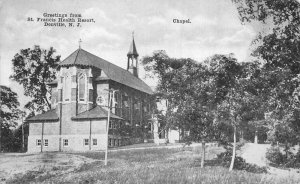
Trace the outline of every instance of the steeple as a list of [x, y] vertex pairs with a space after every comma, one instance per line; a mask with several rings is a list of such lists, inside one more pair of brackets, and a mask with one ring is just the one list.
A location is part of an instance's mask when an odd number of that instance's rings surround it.
[[138, 57], [139, 55], [137, 51], [134, 39], [134, 31], [132, 34], [132, 42], [130, 46], [129, 50], [127, 54], [128, 62], [127, 66], [127, 70], [133, 74], [134, 76], [138, 77]]

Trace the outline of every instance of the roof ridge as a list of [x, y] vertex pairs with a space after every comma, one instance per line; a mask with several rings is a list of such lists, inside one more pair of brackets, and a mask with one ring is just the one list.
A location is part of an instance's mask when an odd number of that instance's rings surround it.
[[79, 52], [81, 49], [80, 47], [78, 50], [77, 48], [77, 52], [74, 62], [75, 65], [79, 54]]
[[88, 110], [81, 112], [76, 115], [77, 116], [84, 113], [92, 110], [96, 108], [98, 105]]
[[[57, 114], [56, 109], [51, 109], [41, 114], [38, 114], [32, 117], [24, 119], [26, 120], [24, 121], [31, 121], [46, 120], [58, 120], [59, 118]], [[46, 116], [49, 116], [50, 113], [52, 116], [48, 117]], [[57, 117], [52, 117], [54, 116], [52, 115], [56, 116]]]
[[138, 90], [146, 93], [151, 94], [153, 93], [152, 89], [141, 79], [135, 76], [130, 72], [122, 67], [121, 67], [102, 58], [83, 49], [77, 49], [78, 53], [75, 53], [76, 51], [72, 53], [72, 57], [68, 57], [63, 61], [66, 61], [59, 64], [61, 66], [70, 66], [74, 65], [83, 66], [95, 67], [100, 69], [104, 71], [109, 79], [121, 83]]
[[105, 59], [102, 58], [98, 56], [83, 49], [82, 50], [86, 52], [87, 52], [87, 53], [92, 55], [103, 60], [107, 62], [107, 64], [112, 65], [116, 67], [120, 68], [126, 71], [128, 71], [123, 68], [115, 64], [110, 62]]
[[73, 54], [79, 49], [76, 50], [73, 52], [67, 57], [59, 63], [57, 67], [61, 67], [59, 66], [66, 60], [72, 56], [72, 54]]

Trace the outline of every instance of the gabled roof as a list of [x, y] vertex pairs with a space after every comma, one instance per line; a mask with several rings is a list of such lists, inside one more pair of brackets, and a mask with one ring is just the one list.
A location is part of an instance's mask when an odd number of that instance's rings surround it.
[[136, 48], [134, 38], [133, 39], [133, 40], [130, 46], [129, 51], [127, 54], [127, 56], [128, 56], [132, 55], [138, 57], [136, 56], [140, 56], [139, 55]]
[[52, 109], [42, 114], [37, 115], [28, 119], [25, 120], [31, 122], [38, 121], [58, 121], [59, 119], [59, 118], [57, 114], [55, 109]]
[[[76, 120], [91, 119], [104, 119], [108, 118], [108, 111], [99, 106], [98, 106], [94, 107], [94, 108], [87, 111], [81, 113], [76, 116], [71, 118], [72, 120]], [[112, 113], [110, 113], [110, 118], [115, 119], [123, 120], [122, 119], [122, 118]]]
[[[60, 63], [59, 66], [88, 66], [95, 67], [100, 69], [106, 74], [108, 79], [112, 80], [130, 87], [148, 94], [153, 94], [153, 92], [149, 86], [143, 81], [137, 77], [136, 77], [128, 71], [105, 60], [90, 53], [80, 48], [75, 51], [69, 56]], [[133, 40], [134, 47], [135, 49], [135, 45]]]

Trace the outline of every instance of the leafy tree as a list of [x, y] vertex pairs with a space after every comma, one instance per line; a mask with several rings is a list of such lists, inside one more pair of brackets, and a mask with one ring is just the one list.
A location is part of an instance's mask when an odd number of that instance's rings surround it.
[[242, 121], [245, 115], [249, 114], [249, 103], [252, 99], [252, 95], [246, 91], [246, 87], [247, 82], [246, 78], [247, 76], [242, 71], [243, 68], [241, 64], [237, 63], [237, 61], [231, 53], [229, 56], [221, 55], [215, 55], [204, 62], [208, 65], [208, 71], [210, 72], [211, 80], [214, 84], [215, 91], [213, 93], [215, 103], [216, 107], [215, 111], [215, 115], [217, 119], [216, 123], [229, 125], [233, 127], [233, 152], [230, 166], [229, 170], [233, 169], [235, 158], [236, 160], [236, 151], [237, 129], [241, 127]]
[[293, 74], [298, 74], [300, 71], [300, 39], [299, 35], [300, 29], [300, 3], [295, 0], [232, 0], [237, 7], [240, 19], [243, 24], [260, 23], [263, 28], [258, 34], [253, 43], [258, 45], [254, 49], [253, 55], [261, 57], [266, 63], [267, 68], [268, 67], [290, 68]]
[[[201, 147], [205, 150], [205, 139], [209, 138], [212, 127], [212, 122], [209, 113], [204, 113], [205, 109], [201, 101], [204, 99], [199, 96], [204, 92], [200, 86], [202, 85], [201, 81], [203, 81], [206, 75], [202, 75], [205, 71], [204, 67], [200, 64], [190, 59], [177, 59], [168, 57], [165, 51], [155, 51], [152, 56], [144, 57], [142, 62], [146, 71], [150, 77], [158, 77], [158, 82], [157, 91], [163, 99], [168, 100], [168, 106], [164, 119], [167, 127], [174, 128], [181, 128], [185, 130], [190, 130], [190, 135], [185, 141], [189, 142], [191, 141], [204, 142], [204, 146]], [[201, 166], [203, 167], [205, 155], [203, 153]]]
[[[0, 95], [1, 101], [0, 106], [1, 104], [0, 113], [1, 117], [0, 118], [0, 151], [2, 147], [7, 147], [6, 145], [9, 144], [10, 137], [12, 137], [10, 127], [15, 127], [17, 123], [17, 118], [18, 120], [21, 113], [22, 112], [18, 109], [19, 105], [17, 93], [13, 92], [10, 88], [2, 85], [0, 85]], [[2, 145], [3, 142], [6, 142], [6, 144]]]
[[[299, 132], [300, 125], [299, 122], [299, 105], [298, 100], [299, 92], [299, 78], [300, 68], [299, 53], [300, 39], [299, 35], [300, 31], [300, 4], [295, 0], [256, 0], [252, 1], [248, 0], [233, 0], [236, 6], [242, 23], [247, 24], [259, 23], [264, 29], [261, 29], [254, 40], [252, 46], [254, 47], [252, 55], [262, 60], [263, 75], [257, 79], [258, 83], [265, 84], [267, 90], [265, 90], [269, 96], [265, 98], [268, 105], [265, 109], [272, 115], [272, 121], [268, 121], [269, 123], [268, 128], [270, 128], [269, 135], [269, 139], [273, 141], [286, 142], [282, 139], [290, 140], [289, 136], [295, 134], [292, 132]], [[299, 136], [295, 137], [299, 142]], [[276, 134], [280, 132], [280, 136]]]
[[266, 134], [266, 127], [267, 129], [265, 118], [265, 114], [268, 114], [270, 110], [269, 106], [269, 102], [268, 100], [270, 96], [271, 91], [274, 87], [274, 82], [270, 81], [275, 79], [270, 72], [265, 69], [261, 63], [257, 61], [242, 63], [242, 72], [244, 83], [244, 90], [248, 92], [250, 100], [247, 109], [247, 114], [244, 115], [243, 120], [244, 122], [243, 127], [249, 131], [254, 132], [254, 139], [258, 141], [258, 133], [262, 134]]
[[218, 115], [219, 121], [230, 124], [233, 128], [234, 129], [233, 134], [233, 140], [234, 140], [233, 144], [232, 157], [230, 166], [229, 170], [231, 171], [233, 168], [236, 155], [237, 129], [242, 123], [242, 117], [246, 112], [247, 114], [246, 108], [245, 108], [249, 102], [249, 98], [247, 96], [243, 91], [239, 89], [234, 88], [226, 95], [226, 99], [218, 106]]
[[182, 128], [190, 131], [190, 135], [184, 138], [186, 142], [196, 141], [197, 142], [202, 142], [202, 156], [201, 165], [203, 168], [205, 155], [205, 142], [215, 140], [226, 137], [228, 134], [221, 129], [227, 127], [225, 126], [221, 127], [216, 121], [216, 110], [218, 104], [225, 100], [228, 90], [232, 88], [236, 76], [239, 72], [240, 67], [234, 58], [229, 57], [222, 55], [216, 55], [209, 59], [204, 63], [198, 63], [190, 59], [179, 59], [169, 58], [164, 51], [157, 51], [152, 56], [143, 58], [143, 63], [146, 71], [148, 71], [150, 75], [155, 76], [159, 79], [158, 87], [157, 88], [159, 93], [163, 94], [163, 98], [168, 99], [168, 110], [169, 118], [166, 118], [168, 123], [171, 123], [173, 126]]
[[51, 108], [50, 97], [51, 88], [47, 86], [48, 82], [55, 80], [56, 76], [55, 74], [58, 64], [60, 60], [60, 56], [54, 56], [55, 51], [52, 47], [48, 50], [42, 49], [38, 46], [36, 46], [32, 49], [21, 49], [19, 53], [16, 54], [12, 60], [13, 68], [13, 74], [9, 77], [16, 81], [23, 86], [26, 96], [32, 97], [32, 100], [24, 106], [32, 111], [41, 112]]

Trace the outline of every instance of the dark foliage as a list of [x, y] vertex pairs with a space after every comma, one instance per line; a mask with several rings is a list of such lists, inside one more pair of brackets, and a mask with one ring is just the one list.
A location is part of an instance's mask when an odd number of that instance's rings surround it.
[[270, 164], [276, 167], [293, 168], [300, 168], [300, 148], [296, 154], [294, 154], [288, 150], [285, 150], [285, 154], [281, 152], [280, 147], [274, 146], [273, 146], [267, 150], [266, 157], [270, 162]]
[[17, 93], [14, 92], [8, 87], [0, 85], [0, 116], [1, 114], [0, 121], [0, 152], [3, 151], [7, 152], [8, 151], [15, 151], [19, 149], [15, 148], [19, 146], [18, 141], [15, 137], [14, 130], [12, 129], [16, 127], [18, 119], [22, 118], [23, 112], [18, 109], [19, 105]]
[[279, 147], [272, 146], [271, 148], [267, 149], [266, 157], [271, 163], [272, 164], [273, 164], [278, 166], [284, 163], [285, 162], [285, 158], [283, 154], [281, 152]]
[[48, 50], [42, 49], [38, 46], [36, 46], [32, 49], [21, 49], [19, 53], [16, 54], [12, 60], [13, 68], [13, 74], [9, 77], [24, 87], [24, 95], [34, 98], [24, 106], [31, 111], [42, 112], [46, 110], [45, 107], [51, 108], [49, 96], [51, 88], [46, 84], [56, 79], [56, 68], [60, 60], [60, 56], [56, 56], [54, 55], [56, 51], [52, 47]]

